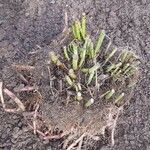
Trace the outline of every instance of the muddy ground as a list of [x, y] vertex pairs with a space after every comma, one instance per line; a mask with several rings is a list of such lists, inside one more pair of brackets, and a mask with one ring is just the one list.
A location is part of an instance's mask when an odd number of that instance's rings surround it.
[[[9, 69], [10, 65], [16, 63], [28, 64], [28, 62], [32, 60], [32, 65], [42, 63], [47, 58], [48, 46], [52, 44], [54, 39], [59, 42], [57, 38], [64, 29], [64, 16], [65, 10], [68, 14], [69, 21], [78, 16], [83, 12], [86, 13], [88, 20], [88, 30], [93, 35], [97, 35], [99, 30], [105, 29], [108, 35], [112, 38], [115, 45], [119, 47], [127, 47], [135, 52], [140, 58], [141, 62], [140, 66], [141, 76], [135, 91], [134, 97], [130, 100], [130, 105], [125, 106], [124, 112], [120, 115], [115, 138], [116, 142], [113, 148], [109, 147], [109, 142], [98, 142], [93, 144], [89, 149], [94, 150], [94, 149], [101, 150], [150, 150], [150, 105], [149, 101], [150, 93], [150, 51], [150, 0], [86, 0], [88, 1], [80, 0], [75, 1], [71, 0], [29, 0], [0, 0], [0, 78], [8, 88], [12, 89], [18, 85], [18, 78], [14, 77], [15, 72]], [[0, 149], [9, 150], [26, 150], [31, 149], [38, 150], [59, 150], [62, 141], [42, 141], [30, 131], [21, 115], [17, 115], [4, 112], [0, 105]], [[31, 55], [31, 53], [37, 51], [38, 51], [38, 57]], [[42, 83], [46, 83], [47, 81], [43, 79]], [[39, 49], [39, 45], [43, 50]]]

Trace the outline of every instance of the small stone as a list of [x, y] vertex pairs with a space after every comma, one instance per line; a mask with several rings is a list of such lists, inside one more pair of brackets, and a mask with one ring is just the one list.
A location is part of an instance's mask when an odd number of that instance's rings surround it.
[[51, 0], [50, 3], [53, 4], [57, 1], [54, 0]]
[[110, 10], [111, 9], [107, 7], [106, 10], [106, 12], [109, 12]]
[[18, 126], [17, 128], [16, 126], [14, 129], [14, 132], [18, 132], [19, 130]]
[[133, 145], [135, 144], [135, 141], [130, 141], [130, 144]]

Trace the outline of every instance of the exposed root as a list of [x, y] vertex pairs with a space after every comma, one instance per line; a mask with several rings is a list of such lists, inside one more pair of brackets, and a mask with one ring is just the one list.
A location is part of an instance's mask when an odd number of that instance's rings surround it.
[[20, 73], [18, 73], [19, 78], [25, 83], [28, 84], [28, 80]]
[[[88, 127], [92, 124], [92, 120], [84, 129], [80, 129], [82, 130], [81, 133], [78, 133], [78, 131], [70, 129], [69, 128], [67, 134], [61, 133], [57, 134], [53, 134], [52, 128], [51, 130], [47, 129], [46, 131], [41, 131], [43, 130], [42, 127], [47, 128], [44, 119], [43, 121], [43, 116], [42, 116], [38, 114], [38, 110], [40, 106], [41, 105], [37, 104], [34, 111], [29, 113], [29, 112], [24, 113], [24, 116], [31, 116], [32, 124], [34, 125], [32, 125], [29, 123], [27, 123], [31, 129], [33, 129], [34, 134], [38, 134], [37, 133], [45, 140], [60, 139], [66, 135], [69, 135], [67, 139], [64, 141], [63, 148], [64, 149], [70, 150], [76, 147], [78, 149], [76, 150], [81, 150], [81, 149], [83, 142], [84, 137], [86, 137], [86, 136], [95, 140], [99, 140], [99, 138], [98, 137], [93, 135], [88, 132]], [[119, 107], [121, 108], [118, 108], [115, 119], [113, 118], [114, 114], [111, 108], [109, 110], [108, 118], [106, 123], [104, 126], [104, 131], [105, 133], [105, 128], [107, 127], [111, 129], [111, 145], [114, 146], [115, 142], [114, 138], [115, 134], [115, 130], [117, 125], [117, 122], [120, 112], [123, 108], [124, 107]], [[0, 83], [0, 96], [2, 105], [5, 111], [10, 112], [16, 112], [20, 110], [25, 110], [25, 108], [23, 104], [12, 92], [5, 88], [4, 91], [9, 97], [11, 97], [18, 106], [20, 108], [16, 109], [6, 109], [6, 108], [2, 91], [2, 87], [3, 83], [1, 81]], [[73, 140], [79, 135], [81, 135], [77, 140]], [[41, 118], [41, 123], [39, 123], [38, 118]], [[68, 147], [68, 145], [71, 141], [75, 141], [69, 145]], [[72, 130], [73, 134], [70, 134]], [[83, 133], [82, 135], [80, 134]]]
[[[36, 129], [36, 132], [43, 137], [47, 136], [42, 132], [40, 130]], [[28, 123], [27, 123], [30, 128], [34, 130], [34, 127]]]
[[68, 16], [66, 10], [65, 13], [65, 17], [64, 18], [65, 22], [65, 26], [63, 30], [63, 33], [67, 31], [68, 29]]
[[[3, 89], [2, 88], [3, 84], [4, 83], [0, 82], [0, 97], [3, 109], [7, 112], [14, 112], [12, 113], [16, 112], [21, 111], [19, 110], [25, 111], [25, 108], [23, 104], [15, 95], [16, 94], [14, 94], [6, 88], [4, 90]], [[8, 107], [7, 109], [4, 101], [3, 92], [4, 91], [4, 94], [5, 93], [11, 98], [15, 101], [14, 102], [18, 105], [18, 108], [10, 109]]]
[[[35, 113], [35, 111], [31, 111], [33, 112], [24, 112], [23, 115], [25, 118], [29, 116], [33, 116]], [[42, 114], [41, 116], [38, 112], [36, 113], [37, 117], [42, 118]]]
[[111, 128], [112, 128], [111, 135], [111, 145], [114, 146], [115, 142], [114, 138], [115, 134], [115, 130], [117, 125], [117, 122], [120, 112], [123, 108], [121, 106], [120, 109], [119, 107], [115, 118], [113, 124]]
[[[76, 140], [67, 148], [67, 150], [71, 150], [73, 148], [81, 141], [83, 142], [83, 138], [88, 134], [86, 132], [84, 133]], [[80, 143], [81, 145], [83, 144], [81, 143]]]
[[30, 124], [31, 123], [27, 123], [30, 128], [33, 129], [34, 133], [34, 134], [39, 133], [37, 134], [43, 137], [41, 138], [45, 140], [49, 140], [56, 139], [54, 140], [58, 139], [61, 139], [63, 136], [61, 133], [57, 135], [53, 134], [49, 134], [51, 133], [49, 131], [43, 132], [39, 129], [38, 129]]
[[68, 16], [66, 10], [65, 12], [65, 17], [64, 18], [65, 22], [65, 26], [62, 32], [62, 34], [64, 35], [64, 39], [63, 37], [60, 42], [59, 42], [61, 45], [68, 36], [70, 32], [68, 26]]
[[36, 134], [36, 126], [37, 120], [36, 122], [37, 118], [37, 112], [39, 108], [39, 104], [37, 104], [34, 114], [33, 122], [34, 134]]
[[53, 96], [54, 94], [54, 92], [52, 86], [52, 80], [51, 71], [49, 66], [47, 66], [48, 71], [49, 75], [49, 81], [50, 89]]
[[77, 146], [77, 150], [81, 150], [81, 149], [83, 142], [83, 138], [82, 138], [79, 143], [78, 148]]
[[17, 98], [15, 94], [14, 94], [6, 88], [5, 87], [4, 91], [9, 97], [13, 99], [16, 104], [18, 105], [19, 109], [16, 110], [20, 110], [25, 111], [25, 107], [23, 103], [18, 99], [20, 98]]
[[74, 134], [70, 134], [66, 140], [64, 142], [63, 146], [63, 150], [67, 149], [67, 147], [70, 141], [74, 139], [77, 135], [75, 132]]
[[[27, 122], [28, 126], [32, 129], [33, 129], [34, 134], [37, 134], [41, 136], [41, 138], [45, 140], [60, 139], [65, 135], [61, 133], [56, 134], [54, 132], [53, 134], [53, 129], [50, 127], [49, 126], [51, 125], [46, 123], [47, 120], [43, 118], [45, 117], [41, 115], [38, 112], [39, 106], [41, 105], [37, 104], [37, 105], [34, 112], [29, 112], [31, 113], [27, 112], [23, 113], [24, 117]], [[33, 125], [30, 124], [32, 123]]]
[[37, 89], [37, 87], [33, 86], [27, 86], [25, 87], [16, 89], [13, 91], [18, 92], [29, 91], [33, 91]]
[[3, 87], [3, 82], [0, 82], [0, 95], [2, 106], [5, 110], [5, 106], [6, 108], [3, 95], [2, 89]]

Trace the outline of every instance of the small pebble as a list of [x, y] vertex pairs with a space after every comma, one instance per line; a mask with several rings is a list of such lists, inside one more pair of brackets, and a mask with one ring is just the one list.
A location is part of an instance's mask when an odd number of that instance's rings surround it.
[[53, 4], [57, 1], [54, 0], [51, 0], [50, 3]]

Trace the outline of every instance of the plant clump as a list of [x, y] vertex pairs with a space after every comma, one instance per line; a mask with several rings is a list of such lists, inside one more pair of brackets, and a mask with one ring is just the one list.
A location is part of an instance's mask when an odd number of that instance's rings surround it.
[[[107, 48], [103, 48], [105, 39], [107, 39], [107, 36], [104, 30], [101, 31], [95, 43], [87, 33], [86, 28], [86, 19], [84, 14], [81, 19], [74, 22], [72, 26], [72, 41], [68, 45], [63, 47], [63, 55], [59, 55], [52, 50], [49, 54], [50, 59], [54, 66], [56, 66], [58, 70], [62, 72], [64, 87], [68, 91], [72, 91], [74, 94], [73, 100], [75, 100], [79, 105], [81, 104], [83, 108], [89, 107], [95, 103], [95, 101], [104, 101], [108, 103], [111, 103], [119, 107], [125, 103], [125, 98], [129, 91], [133, 88], [137, 81], [138, 70], [137, 65], [137, 56], [133, 52], [125, 50], [123, 51], [118, 50], [116, 47], [111, 49], [110, 46], [111, 41], [109, 38], [109, 42]], [[90, 90], [91, 92], [86, 93]]]
[[[77, 20], [72, 24], [71, 31], [71, 39], [69, 44], [63, 47], [61, 54], [59, 54], [53, 51], [49, 52], [49, 57], [52, 63], [51, 67], [58, 71], [60, 76], [56, 77], [55, 80], [58, 83], [61, 77], [61, 88], [66, 95], [64, 94], [65, 103], [66, 109], [76, 110], [79, 106], [82, 111], [78, 114], [79, 118], [84, 120], [82, 123], [77, 121], [75, 124], [81, 124], [73, 130], [66, 129], [68, 135], [67, 141], [73, 142], [68, 148], [73, 147], [80, 143], [84, 139], [79, 140], [82, 135], [90, 138], [98, 134], [105, 134], [105, 129], [107, 128], [111, 129], [111, 137], [112, 145], [114, 145], [114, 133], [116, 125], [117, 120], [120, 112], [125, 104], [129, 101], [132, 96], [133, 90], [138, 80], [139, 73], [138, 68], [138, 58], [133, 52], [126, 50], [122, 50], [115, 47], [111, 44], [112, 42], [104, 30], [101, 31], [97, 39], [94, 41], [92, 37], [88, 33], [86, 29], [86, 18], [84, 13], [81, 20]], [[77, 137], [77, 141], [76, 145], [74, 142]], [[66, 112], [66, 116], [71, 112]], [[74, 136], [74, 138], [70, 139], [70, 136]], [[70, 122], [73, 124], [74, 120]], [[68, 98], [68, 92], [69, 94], [69, 101]], [[69, 118], [73, 118], [73, 114], [72, 116]], [[68, 142], [65, 147], [66, 149]], [[72, 103], [74, 104], [72, 108]]]
[[[3, 86], [3, 82], [0, 82], [0, 99], [4, 110], [8, 112], [22, 112], [25, 119], [28, 125], [34, 132], [34, 134], [38, 134], [46, 140], [57, 139], [64, 139], [62, 149], [70, 150], [76, 148], [81, 149], [84, 141], [90, 139], [99, 140], [98, 135], [103, 134], [104, 136], [107, 128], [111, 130], [111, 141], [114, 146], [114, 133], [119, 114], [125, 104], [129, 101], [132, 96], [133, 90], [138, 80], [139, 73], [138, 68], [138, 57], [131, 51], [119, 49], [111, 44], [112, 42], [104, 30], [101, 31], [97, 39], [93, 40], [95, 37], [90, 36], [86, 28], [86, 17], [84, 13], [79, 21], [79, 19], [72, 24], [70, 36], [60, 53], [53, 51], [49, 51], [49, 59], [51, 63], [42, 66], [18, 65], [12, 65], [12, 68], [17, 71], [20, 76], [20, 79], [27, 84], [25, 87], [15, 88], [14, 92], [18, 92], [17, 96], [12, 92]], [[11, 107], [7, 107], [3, 96], [3, 92], [10, 97], [17, 106], [12, 109]], [[35, 83], [29, 82], [30, 74], [34, 74], [33, 77]], [[48, 70], [45, 75], [39, 68], [44, 68], [45, 66]], [[22, 97], [24, 94], [27, 100], [22, 101], [23, 98], [19, 99], [18, 96]], [[42, 78], [46, 79], [46, 83], [41, 81]], [[44, 85], [38, 84], [42, 82]]]

